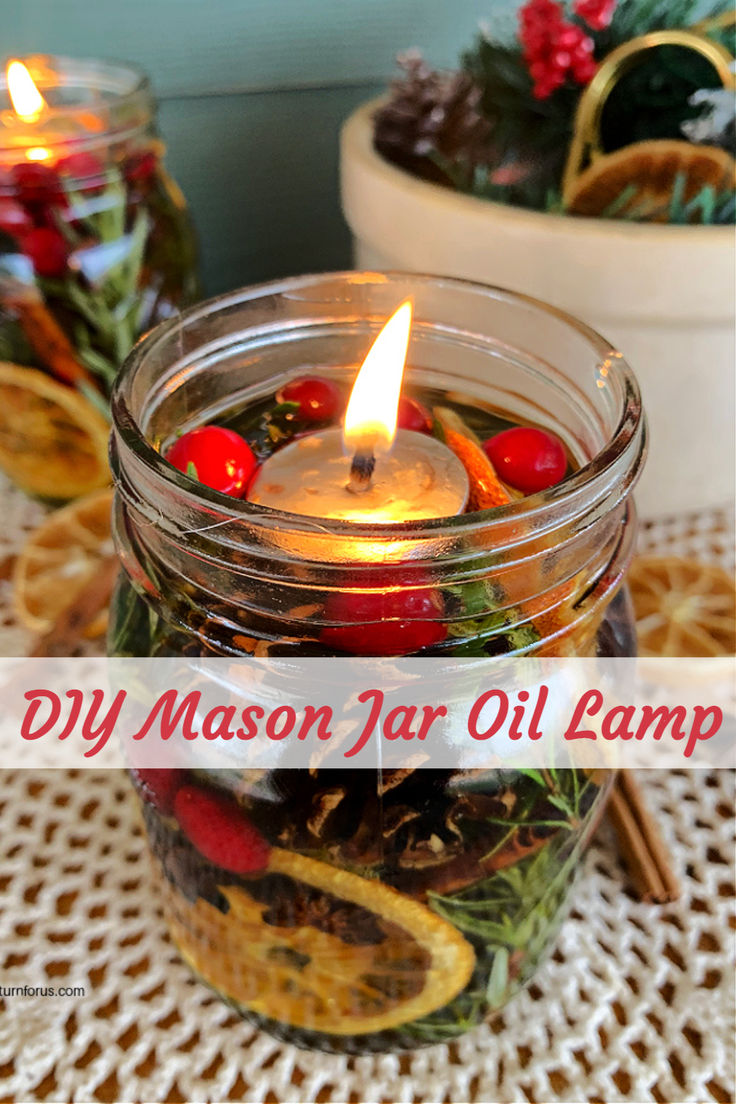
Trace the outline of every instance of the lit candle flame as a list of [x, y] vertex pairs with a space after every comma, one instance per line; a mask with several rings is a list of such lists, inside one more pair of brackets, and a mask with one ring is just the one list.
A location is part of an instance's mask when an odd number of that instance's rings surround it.
[[8, 63], [6, 70], [6, 76], [9, 95], [15, 112], [23, 122], [36, 123], [46, 107], [46, 103], [26, 66], [18, 60], [14, 60]]
[[343, 441], [348, 452], [360, 450], [389, 451], [396, 433], [399, 401], [412, 321], [412, 300], [406, 300], [396, 311], [382, 329], [368, 353], [356, 378], [345, 415], [343, 430]]

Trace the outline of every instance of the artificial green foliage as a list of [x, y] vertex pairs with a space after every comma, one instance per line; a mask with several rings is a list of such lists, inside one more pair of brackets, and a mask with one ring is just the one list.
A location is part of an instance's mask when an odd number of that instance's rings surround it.
[[564, 166], [565, 154], [572, 136], [574, 115], [580, 91], [577, 85], [567, 84], [545, 100], [533, 98], [531, 80], [518, 45], [509, 46], [480, 35], [474, 48], [463, 56], [462, 65], [482, 90], [481, 104], [492, 125], [492, 153], [494, 166], [500, 168], [511, 163], [523, 163], [527, 174], [522, 179], [507, 184], [495, 182], [490, 167], [478, 170], [463, 189], [483, 197], [542, 209], [546, 207], [548, 192], [558, 184]]
[[642, 190], [635, 181], [626, 186], [618, 197], [600, 215], [605, 218], [617, 218], [627, 221], [656, 221], [679, 225], [697, 224], [704, 225], [727, 225], [736, 222], [736, 195], [734, 191], [717, 191], [710, 185], [705, 186], [689, 200], [684, 200], [685, 184], [684, 174], [677, 174], [671, 196], [659, 206], [653, 207], [650, 197], [645, 195], [637, 202], [637, 195]]
[[[600, 58], [618, 46], [638, 36], [660, 30], [671, 29], [687, 29], [717, 18], [731, 11], [733, 4], [728, 0], [716, 0], [705, 6], [699, 0], [618, 0], [609, 28], [591, 34], [596, 44], [596, 57]], [[714, 29], [708, 32], [721, 39], [733, 36], [727, 32]]]
[[501, 150], [518, 146], [552, 152], [561, 142], [566, 143], [570, 138], [574, 110], [580, 91], [578, 86], [566, 85], [545, 100], [535, 100], [532, 94], [532, 82], [518, 44], [507, 45], [480, 35], [475, 46], [462, 57], [462, 65], [482, 89], [482, 107], [493, 125], [493, 140]]
[[[519, 41], [499, 41], [484, 32], [461, 58], [461, 70], [470, 77], [479, 94], [479, 107], [492, 126], [485, 159], [463, 157], [461, 151], [450, 157], [446, 148], [429, 151], [430, 172], [426, 178], [447, 180], [456, 190], [479, 197], [549, 212], [562, 212], [561, 181], [574, 129], [576, 111], [584, 88], [570, 80], [544, 99], [534, 97], [533, 85]], [[696, 51], [671, 45], [654, 48], [618, 80], [602, 111], [600, 140], [604, 151], [614, 151], [634, 142], [655, 139], [687, 140], [682, 126], [707, 115], [707, 105], [690, 102], [694, 93], [720, 88], [720, 78], [711, 63]], [[584, 28], [595, 44], [594, 57], [599, 64], [611, 51], [634, 38], [663, 29], [697, 29], [734, 51], [734, 30], [721, 17], [730, 12], [729, 0], [718, 0], [706, 6], [695, 0], [618, 0], [610, 25], [601, 31], [590, 30], [566, 3], [565, 16]], [[733, 219], [731, 196], [702, 194], [685, 210], [674, 195], [672, 206], [657, 215], [674, 222], [724, 223]]]

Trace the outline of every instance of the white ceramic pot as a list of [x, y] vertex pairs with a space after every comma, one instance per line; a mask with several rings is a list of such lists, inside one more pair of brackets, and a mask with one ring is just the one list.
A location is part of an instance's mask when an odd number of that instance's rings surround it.
[[660, 226], [548, 215], [465, 196], [415, 178], [383, 160], [372, 147], [372, 117], [379, 100], [358, 109], [344, 125], [341, 140], [341, 183], [343, 210], [354, 237], [354, 258], [357, 268], [407, 270], [454, 276], [496, 285], [537, 297], [582, 319], [612, 342], [624, 355], [639, 377], [651, 433], [650, 454], [636, 494], [640, 512], [646, 518], [734, 504], [735, 484], [736, 239], [732, 227]]

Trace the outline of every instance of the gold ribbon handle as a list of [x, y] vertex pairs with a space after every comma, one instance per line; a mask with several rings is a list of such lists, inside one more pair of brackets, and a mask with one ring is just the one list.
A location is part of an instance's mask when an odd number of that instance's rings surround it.
[[[603, 155], [600, 143], [600, 129], [603, 110], [608, 97], [623, 75], [635, 66], [638, 56], [654, 47], [671, 45], [688, 48], [700, 54], [711, 63], [721, 80], [724, 88], [736, 90], [736, 76], [731, 68], [733, 57], [727, 48], [720, 43], [695, 30], [663, 30], [636, 37], [618, 47], [606, 56], [580, 98], [575, 117], [574, 130], [562, 181], [563, 202], [566, 206], [570, 201], [575, 182], [587, 163]], [[728, 12], [731, 22], [734, 17]]]

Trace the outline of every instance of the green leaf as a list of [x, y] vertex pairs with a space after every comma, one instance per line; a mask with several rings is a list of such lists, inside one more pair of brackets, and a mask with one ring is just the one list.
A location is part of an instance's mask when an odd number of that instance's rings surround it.
[[615, 218], [638, 192], [638, 186], [635, 182], [626, 185], [619, 195], [601, 212], [600, 218]]
[[80, 392], [105, 418], [109, 423], [111, 419], [110, 406], [104, 397], [93, 387], [85, 381], [82, 381], [76, 386]]
[[547, 784], [542, 774], [539, 770], [530, 768], [524, 769], [519, 768], [519, 773], [530, 778], [540, 786], [546, 789], [547, 788]]
[[117, 368], [110, 360], [92, 348], [81, 339], [76, 340], [77, 353], [84, 364], [88, 368], [102, 379], [107, 387], [111, 387], [117, 377]]
[[497, 947], [495, 952], [486, 992], [486, 1001], [490, 1008], [500, 1007], [505, 1001], [508, 984], [509, 964], [509, 953], [507, 947]]
[[569, 802], [565, 798], [560, 795], [554, 794], [549, 794], [546, 799], [555, 807], [561, 810], [567, 815], [572, 815], [573, 811]]
[[[449, 586], [444, 589], [456, 599], [463, 615], [487, 615], [489, 610], [498, 605], [502, 598], [502, 593], [499, 587], [486, 578], [470, 581], [462, 584]], [[494, 610], [494, 616], [498, 616], [498, 612]]]
[[198, 471], [195, 464], [190, 460], [187, 464], [185, 474], [196, 481], [200, 481]]

